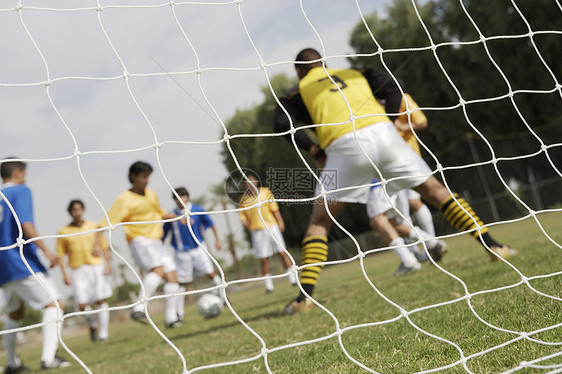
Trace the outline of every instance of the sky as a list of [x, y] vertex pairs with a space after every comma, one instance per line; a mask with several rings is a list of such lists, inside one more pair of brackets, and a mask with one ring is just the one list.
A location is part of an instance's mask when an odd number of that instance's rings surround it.
[[[102, 1], [99, 11], [95, 1], [24, 1], [20, 10], [16, 9], [17, 1], [4, 1], [0, 6], [0, 158], [14, 156], [28, 160], [27, 183], [33, 191], [36, 226], [50, 248], [54, 250], [56, 232], [71, 220], [65, 209], [71, 199], [80, 198], [87, 204], [85, 218], [98, 221], [120, 192], [129, 188], [127, 176], [129, 166], [136, 160], [148, 161], [155, 169], [149, 185], [158, 194], [162, 206], [168, 210], [174, 207], [169, 186], [186, 186], [193, 197], [208, 196], [211, 185], [222, 184], [228, 173], [221, 161], [223, 125], [237, 110], [251, 107], [263, 99], [262, 87], [267, 86], [267, 78], [280, 73], [294, 75], [292, 60], [298, 51], [308, 46], [326, 52], [332, 67], [347, 67], [347, 62], [340, 56], [353, 52], [348, 43], [350, 32], [360, 20], [360, 10], [365, 16], [376, 10], [383, 12], [387, 0], [301, 0], [284, 0], [202, 1], [195, 3], [179, 3], [173, 7], [164, 2], [132, 1]], [[225, 236], [225, 214], [214, 214], [223, 241]], [[236, 213], [227, 215], [240, 237], [242, 230]], [[115, 244], [121, 249], [126, 247], [123, 234], [117, 232]]]

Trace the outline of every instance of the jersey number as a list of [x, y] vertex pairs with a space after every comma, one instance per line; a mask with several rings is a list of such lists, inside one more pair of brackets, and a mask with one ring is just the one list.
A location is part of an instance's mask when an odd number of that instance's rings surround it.
[[[337, 92], [346, 88], [347, 86], [347, 85], [342, 79], [337, 76], [333, 75], [335, 76], [331, 76], [332, 80], [339, 86], [339, 91], [337, 88], [333, 88], [329, 90], [332, 92]], [[331, 78], [326, 77], [319, 80], [317, 81], [320, 82], [330, 79]]]

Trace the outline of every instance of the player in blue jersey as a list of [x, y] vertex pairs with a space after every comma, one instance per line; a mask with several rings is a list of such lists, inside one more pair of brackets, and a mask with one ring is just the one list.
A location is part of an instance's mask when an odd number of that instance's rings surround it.
[[[24, 310], [24, 303], [36, 310], [42, 309], [42, 324], [43, 346], [41, 360], [41, 365], [44, 369], [70, 366], [69, 362], [57, 356], [58, 338], [56, 319], [58, 318], [56, 303], [63, 309], [58, 291], [54, 282], [41, 262], [37, 254], [38, 247], [50, 262], [51, 268], [59, 263], [59, 258], [45, 246], [42, 240], [36, 239], [32, 242], [22, 243], [38, 236], [34, 223], [31, 191], [25, 184], [26, 164], [12, 157], [1, 161], [0, 172], [3, 182], [0, 188], [0, 264], [0, 284], [4, 293], [7, 316], [4, 326], [4, 331], [21, 327]], [[16, 333], [4, 334], [4, 344], [6, 352], [6, 366], [5, 373], [17, 373], [27, 370], [16, 353]]]
[[[220, 285], [222, 281], [215, 271], [212, 260], [201, 246], [204, 242], [203, 231], [211, 228], [215, 238], [215, 246], [218, 251], [222, 246], [219, 236], [213, 221], [207, 214], [200, 214], [206, 212], [201, 206], [190, 202], [189, 193], [185, 187], [180, 187], [175, 189], [176, 193], [182, 200], [178, 200], [174, 193], [172, 196], [178, 207], [169, 213], [179, 216], [189, 212], [193, 213], [189, 223], [193, 232], [193, 235], [188, 226], [180, 221], [168, 222], [164, 223], [164, 230], [163, 241], [169, 234], [171, 237], [171, 244], [175, 251], [175, 258], [177, 275], [180, 288], [179, 292], [185, 292], [187, 284], [193, 281], [193, 274], [206, 274], [212, 281], [215, 286]], [[181, 297], [178, 306], [178, 319], [183, 321], [184, 311], [184, 297]]]

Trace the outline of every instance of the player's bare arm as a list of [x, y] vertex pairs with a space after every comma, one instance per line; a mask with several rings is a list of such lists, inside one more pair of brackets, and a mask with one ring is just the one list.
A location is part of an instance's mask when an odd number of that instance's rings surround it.
[[[54, 253], [49, 250], [41, 239], [38, 239], [34, 242], [37, 246], [44, 254], [50, 262], [50, 266], [51, 268], [59, 264], [60, 260], [58, 256]], [[37, 238], [39, 236], [37, 232], [33, 223], [31, 222], [26, 222], [22, 224], [22, 228], [24, 236], [29, 239]]]
[[220, 250], [222, 247], [222, 243], [218, 235], [218, 232], [215, 226], [212, 226], [211, 229], [214, 235], [215, 239], [215, 246], [217, 250]]
[[279, 211], [275, 211], [277, 212], [273, 212], [275, 218], [279, 227], [280, 231], [283, 232], [285, 231], [285, 224], [283, 219]]

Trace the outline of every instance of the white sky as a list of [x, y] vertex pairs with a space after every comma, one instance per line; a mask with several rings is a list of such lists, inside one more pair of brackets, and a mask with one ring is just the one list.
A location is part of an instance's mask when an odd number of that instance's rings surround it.
[[[237, 109], [248, 108], [262, 100], [261, 88], [267, 84], [259, 59], [244, 30], [243, 23], [265, 64], [277, 64], [266, 68], [270, 77], [281, 72], [295, 74], [290, 61], [300, 49], [307, 47], [322, 49], [318, 37], [307, 22], [297, 0], [244, 0], [241, 4], [206, 1], [204, 5], [180, 5], [174, 7], [181, 29], [176, 22], [171, 7], [160, 2], [126, 1], [101, 1], [103, 11], [97, 13], [95, 1], [22, 1], [23, 9], [18, 13], [15, 1], [2, 1], [0, 8], [0, 157], [13, 156], [29, 159], [27, 181], [34, 194], [36, 225], [41, 235], [55, 235], [61, 226], [69, 222], [66, 207], [71, 198], [82, 198], [87, 206], [86, 219], [100, 220], [103, 213], [80, 177], [74, 151], [94, 153], [81, 156], [79, 162], [86, 181], [105, 209], [109, 208], [117, 195], [128, 186], [127, 169], [136, 160], [147, 160], [156, 170], [148, 186], [157, 192], [165, 209], [174, 208], [169, 189], [158, 169], [155, 149], [121, 153], [100, 153], [149, 147], [157, 141], [218, 142], [224, 135], [219, 121], [227, 121]], [[206, 194], [209, 186], [222, 182], [228, 174], [220, 159], [221, 144], [167, 144], [159, 149], [163, 171], [172, 186], [185, 185], [194, 198]], [[329, 57], [353, 52], [348, 43], [350, 32], [360, 19], [355, 0], [302, 0], [305, 13], [317, 31]], [[382, 8], [387, 0], [359, 1], [363, 15]], [[145, 120], [127, 88], [120, 59], [130, 74], [129, 83], [132, 93], [145, 115]], [[201, 86], [211, 105], [207, 104], [197, 84], [197, 58], [203, 72], [200, 76]], [[224, 238], [224, 216], [213, 216]], [[331, 66], [348, 66], [344, 59], [329, 60]], [[230, 219], [236, 230], [241, 231], [237, 216], [231, 213]], [[55, 239], [46, 238], [47, 245], [54, 250]], [[107, 33], [119, 57], [112, 49], [102, 30]], [[182, 34], [182, 27], [192, 44], [194, 52]], [[42, 83], [49, 79], [55, 81], [48, 87]], [[44, 62], [33, 43], [43, 54]]]

